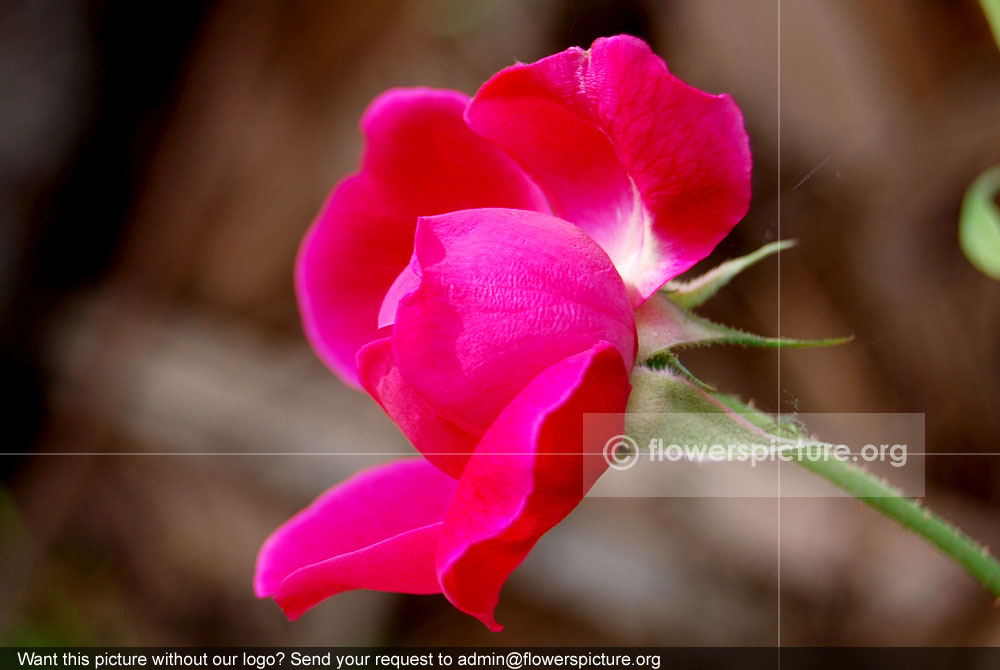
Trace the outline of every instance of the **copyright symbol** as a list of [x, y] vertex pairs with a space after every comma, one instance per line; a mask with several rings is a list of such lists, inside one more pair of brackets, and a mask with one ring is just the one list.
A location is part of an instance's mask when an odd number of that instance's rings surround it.
[[616, 435], [608, 440], [604, 446], [603, 451], [604, 459], [611, 468], [622, 471], [631, 468], [638, 460], [640, 456], [638, 446], [634, 439], [626, 435]]

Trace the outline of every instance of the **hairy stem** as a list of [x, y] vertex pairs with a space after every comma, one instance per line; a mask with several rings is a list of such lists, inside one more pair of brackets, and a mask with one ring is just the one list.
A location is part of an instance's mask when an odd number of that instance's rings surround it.
[[858, 499], [928, 541], [944, 554], [959, 564], [996, 596], [1000, 599], [1000, 563], [986, 549], [954, 526], [913, 500], [902, 495], [898, 490], [852, 464], [829, 458], [809, 459], [805, 450], [801, 458], [792, 458], [794, 462]]

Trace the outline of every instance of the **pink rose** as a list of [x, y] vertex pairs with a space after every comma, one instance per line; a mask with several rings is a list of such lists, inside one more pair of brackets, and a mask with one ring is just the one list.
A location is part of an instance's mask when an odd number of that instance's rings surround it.
[[367, 145], [359, 171], [336, 186], [303, 242], [297, 266], [297, 287], [306, 333], [320, 356], [346, 383], [366, 389], [426, 458], [399, 461], [367, 470], [334, 487], [272, 534], [259, 554], [254, 588], [259, 597], [273, 597], [291, 619], [338, 591], [359, 588], [416, 593], [442, 593], [458, 608], [500, 631], [493, 614], [503, 583], [541, 536], [572, 511], [605, 466], [600, 452], [607, 438], [623, 431], [620, 417], [592, 435], [583, 431], [583, 413], [622, 415], [626, 406], [637, 345], [634, 309], [669, 280], [704, 258], [746, 213], [750, 194], [750, 157], [741, 114], [729, 97], [707, 95], [677, 80], [641, 40], [623, 36], [597, 40], [589, 51], [573, 48], [529, 65], [517, 64], [492, 77], [471, 101], [461, 93], [427, 89], [392, 90], [375, 100], [361, 122]]

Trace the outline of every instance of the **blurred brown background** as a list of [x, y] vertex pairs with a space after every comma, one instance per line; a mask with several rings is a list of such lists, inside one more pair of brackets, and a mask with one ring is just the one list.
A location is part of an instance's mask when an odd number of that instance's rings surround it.
[[[361, 456], [234, 455], [240, 453], [408, 451], [409, 447], [371, 400], [341, 386], [310, 351], [300, 331], [291, 281], [296, 245], [332, 184], [355, 167], [360, 147], [357, 119], [373, 96], [391, 86], [428, 85], [473, 91], [496, 70], [621, 31], [644, 37], [680, 77], [704, 90], [731, 93], [744, 111], [755, 159], [753, 209], [709, 262], [751, 251], [780, 233], [802, 243], [780, 260], [780, 330], [791, 337], [854, 333], [855, 342], [836, 349], [782, 352], [772, 352], [717, 349], [694, 351], [684, 359], [697, 374], [770, 410], [826, 412], [926, 412], [927, 450], [927, 503], [986, 543], [1000, 548], [1000, 457], [950, 454], [1000, 452], [1000, 285], [973, 270], [957, 248], [956, 225], [961, 194], [976, 174], [1000, 160], [1000, 56], [974, 0], [784, 0], [779, 23], [777, 0], [456, 0], [337, 2], [114, 3], [11, 0], [0, 5], [0, 292], [5, 451], [0, 468], [0, 644], [777, 644], [789, 644], [1000, 644], [1000, 612], [987, 592], [917, 539], [850, 499], [782, 500], [760, 499], [590, 499], [544, 539], [507, 585], [497, 614], [508, 630], [496, 636], [439, 598], [356, 592], [336, 597], [290, 625], [272, 603], [254, 599], [250, 584], [256, 550], [269, 532], [323, 489], [377, 459]], [[742, 276], [703, 313], [768, 335], [778, 332], [778, 262], [772, 259]], [[132, 455], [58, 456], [52, 452], [126, 452]]]

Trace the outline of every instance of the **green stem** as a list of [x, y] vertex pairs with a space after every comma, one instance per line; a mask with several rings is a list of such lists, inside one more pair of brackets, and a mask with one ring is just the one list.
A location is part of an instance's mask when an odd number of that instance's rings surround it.
[[674, 442], [702, 443], [706, 435], [718, 442], [774, 443], [789, 447], [781, 452], [782, 459], [800, 466], [861, 501], [925, 540], [963, 568], [1000, 599], [1000, 564], [986, 549], [958, 529], [881, 479], [832, 453], [829, 445], [811, 440], [800, 424], [767, 414], [731, 396], [711, 391], [668, 368], [660, 370], [645, 366], [636, 366], [630, 380], [633, 387], [626, 415], [625, 432], [640, 444], [668, 434]]
[[809, 459], [807, 449], [801, 457], [792, 461], [853, 496], [928, 541], [944, 554], [959, 564], [996, 596], [1000, 599], [1000, 564], [985, 547], [977, 543], [956, 527], [913, 500], [903, 496], [901, 492], [854, 465], [832, 458]]

